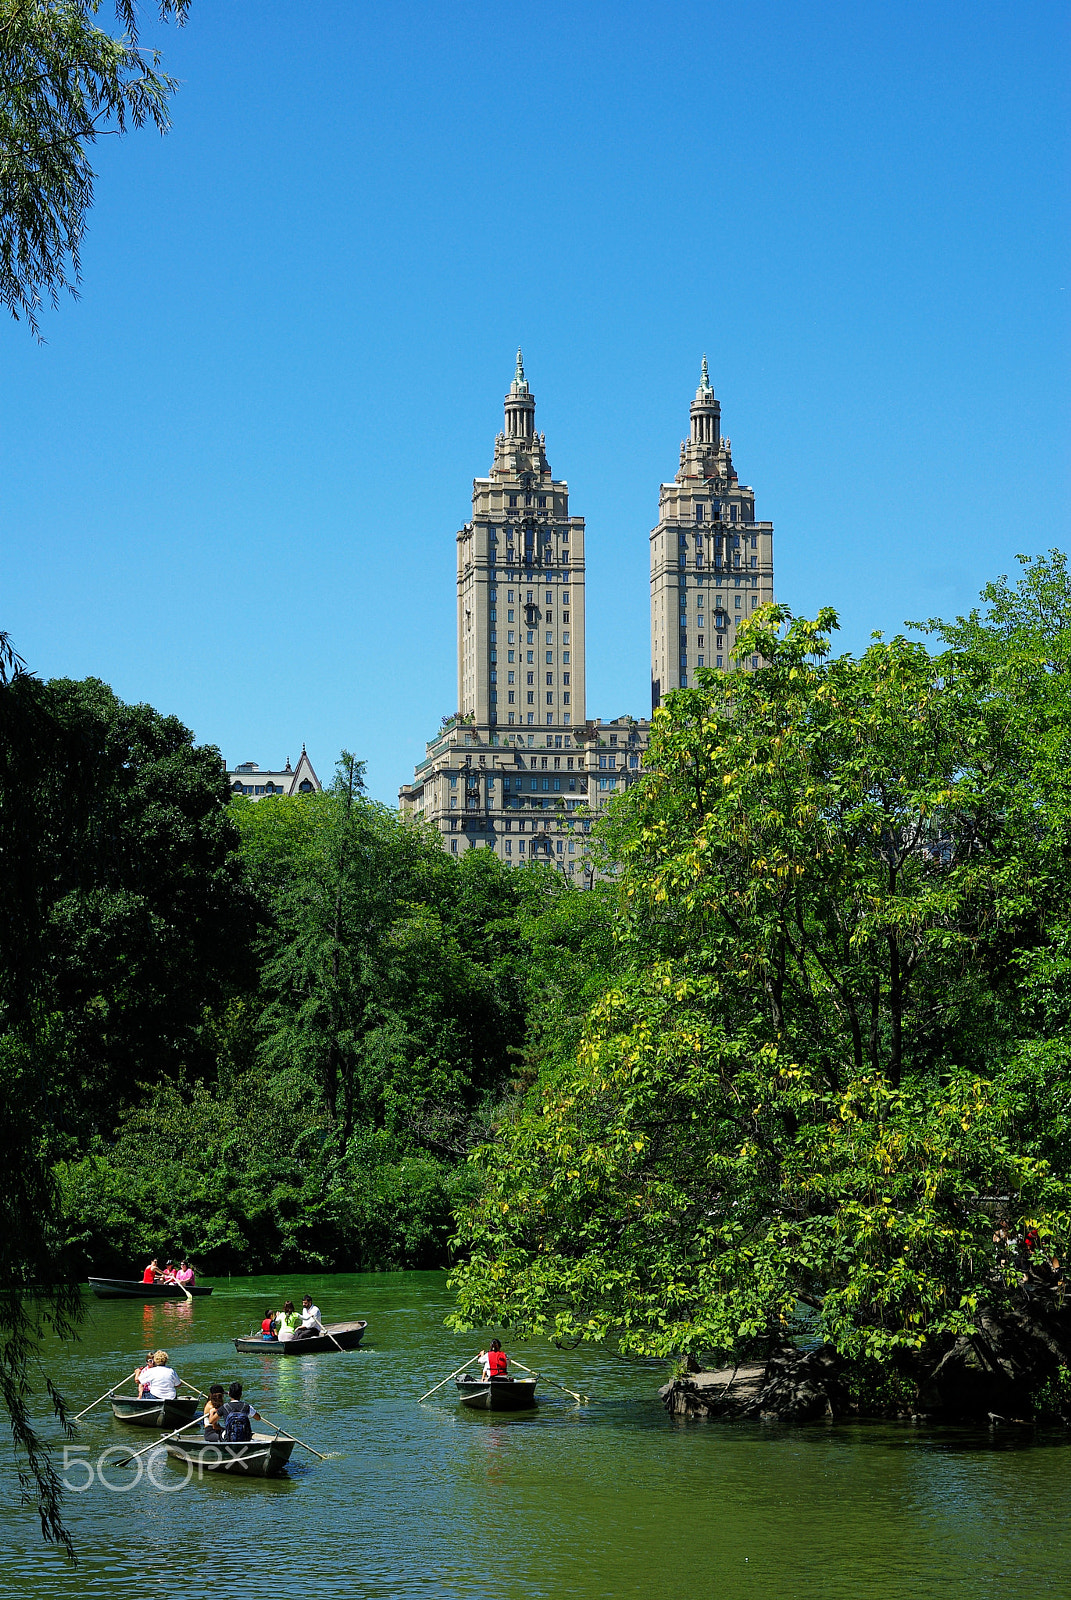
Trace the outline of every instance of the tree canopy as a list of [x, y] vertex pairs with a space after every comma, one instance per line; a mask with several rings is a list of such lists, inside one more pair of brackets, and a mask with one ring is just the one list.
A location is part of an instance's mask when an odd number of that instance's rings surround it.
[[[116, 16], [124, 32], [117, 38], [95, 23], [102, 0], [0, 0], [0, 300], [39, 337], [39, 315], [46, 301], [56, 306], [63, 289], [76, 296], [81, 274], [81, 247], [93, 198], [95, 176], [89, 151], [100, 136], [152, 124], [163, 134], [169, 127], [168, 103], [178, 83], [160, 71], [159, 55], [139, 48], [136, 0], [116, 0]], [[159, 16], [185, 22], [190, 0], [159, 0]]]
[[614, 923], [625, 966], [589, 1014], [579, 1052], [534, 1086], [524, 1109], [475, 1158], [483, 1189], [459, 1225], [458, 1324], [498, 1320], [565, 1339], [608, 1339], [635, 1353], [739, 1360], [805, 1329], [859, 1363], [906, 1370], [928, 1340], [967, 1330], [981, 1294], [993, 1297], [993, 1218], [1037, 1227], [1062, 1252], [1068, 1231], [1066, 944], [1069, 829], [1066, 793], [1068, 585], [1059, 555], [987, 590], [985, 610], [936, 630], [942, 649], [878, 638], [860, 658], [830, 655], [831, 611], [808, 623], [768, 606], [742, 632], [737, 654], [764, 659], [757, 672], [709, 673], [656, 714], [647, 776], [616, 804], [603, 844], [620, 865]]

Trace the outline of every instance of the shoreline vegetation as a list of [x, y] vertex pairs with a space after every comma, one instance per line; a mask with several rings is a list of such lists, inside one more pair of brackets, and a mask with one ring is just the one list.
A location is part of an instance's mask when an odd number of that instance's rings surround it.
[[1063, 556], [1058, 551], [989, 586], [969, 617], [921, 625], [928, 644], [878, 637], [860, 658], [833, 654], [834, 613], [807, 622], [766, 606], [741, 631], [738, 653], [764, 659], [759, 672], [703, 673], [655, 714], [647, 770], [592, 833], [602, 880], [582, 892], [547, 865], [511, 870], [486, 849], [449, 857], [434, 832], [365, 797], [361, 763], [345, 751], [323, 795], [247, 800], [228, 795], [222, 759], [173, 717], [122, 702], [99, 680], [41, 682], [0, 649], [0, 1056], [7, 1211], [0, 1378], [48, 1535], [63, 1539], [57, 1487], [31, 1421], [34, 1355], [46, 1324], [70, 1334], [78, 1314], [77, 1280], [156, 1256], [195, 1259], [200, 1274], [451, 1266], [456, 1328], [488, 1326], [678, 1361], [685, 1386], [698, 1370], [789, 1369], [805, 1346], [849, 1409], [915, 1414], [940, 1368], [992, 1368], [986, 1407], [999, 1415], [1069, 1414], [1071, 1348], [1062, 1293], [1071, 1206], [1071, 595]]

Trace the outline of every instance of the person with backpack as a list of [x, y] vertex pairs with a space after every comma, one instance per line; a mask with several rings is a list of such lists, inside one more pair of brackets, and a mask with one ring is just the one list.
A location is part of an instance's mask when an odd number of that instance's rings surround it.
[[231, 1382], [229, 1389], [229, 1398], [222, 1408], [222, 1440], [229, 1443], [240, 1442], [248, 1442], [253, 1438], [252, 1420], [260, 1420], [260, 1414], [250, 1405], [242, 1399], [243, 1387], [241, 1382]]

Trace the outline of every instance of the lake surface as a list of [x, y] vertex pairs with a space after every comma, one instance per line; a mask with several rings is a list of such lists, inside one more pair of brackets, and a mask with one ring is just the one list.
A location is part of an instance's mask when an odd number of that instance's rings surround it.
[[[200, 1388], [239, 1377], [258, 1409], [330, 1456], [321, 1463], [297, 1448], [286, 1479], [241, 1482], [210, 1476], [183, 1484], [183, 1468], [154, 1452], [154, 1477], [112, 1467], [113, 1493], [99, 1483], [67, 1498], [67, 1515], [82, 1559], [76, 1569], [41, 1544], [34, 1515], [17, 1507], [8, 1468], [0, 1508], [0, 1597], [172, 1597], [442, 1597], [446, 1600], [591, 1600], [634, 1595], [656, 1600], [909, 1600], [1013, 1600], [1071, 1594], [1071, 1437], [956, 1432], [864, 1425], [791, 1429], [670, 1421], [656, 1399], [664, 1367], [623, 1362], [606, 1353], [507, 1342], [508, 1352], [592, 1398], [583, 1409], [544, 1383], [539, 1410], [513, 1417], [461, 1410], [452, 1384], [423, 1405], [416, 1398], [482, 1346], [479, 1337], [450, 1335], [441, 1324], [450, 1302], [441, 1273], [217, 1280], [213, 1296], [188, 1303], [92, 1302], [79, 1345], [58, 1349], [50, 1365], [77, 1410], [133, 1369], [147, 1347], [164, 1346], [177, 1370]], [[258, 1324], [266, 1308], [308, 1290], [328, 1320], [367, 1317], [366, 1346], [361, 1351], [300, 1359], [235, 1354], [228, 1340]], [[115, 1423], [106, 1405], [89, 1414], [77, 1432], [92, 1463], [107, 1444], [138, 1449], [154, 1435]]]

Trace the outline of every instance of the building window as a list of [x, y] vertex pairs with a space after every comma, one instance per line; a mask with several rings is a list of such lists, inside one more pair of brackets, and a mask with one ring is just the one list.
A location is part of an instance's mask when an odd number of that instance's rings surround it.
[[508, 856], [512, 854], [512, 841], [508, 840], [505, 843], [505, 852]]
[[702, 503], [697, 503], [695, 506], [695, 521], [702, 524], [704, 515], [704, 508]]
[[546, 698], [546, 702], [549, 706], [553, 704], [553, 692], [547, 692]]
[[534, 692], [528, 692], [527, 697], [527, 704], [534, 705]]
[[508, 498], [510, 507], [517, 507], [517, 496], [515, 493], [511, 493]]
[[527, 644], [534, 644], [534, 631], [527, 631]]
[[525, 852], [525, 841], [521, 838], [518, 842], [518, 854], [523, 855]]
[[570, 691], [565, 691], [563, 694], [563, 704], [568, 705], [571, 703]]
[[568, 665], [570, 662], [570, 652], [567, 650], [563, 650], [562, 657], [562, 661], [564, 665]]
[[451, 848], [452, 852], [456, 854], [458, 849], [458, 843], [456, 839], [451, 839]]
[[546, 675], [546, 682], [547, 686], [553, 686], [553, 673], [549, 672]]
[[531, 686], [534, 682], [534, 672], [527, 672], [527, 683]]

